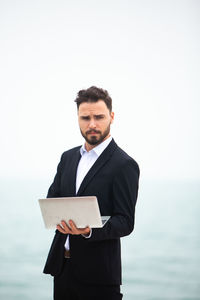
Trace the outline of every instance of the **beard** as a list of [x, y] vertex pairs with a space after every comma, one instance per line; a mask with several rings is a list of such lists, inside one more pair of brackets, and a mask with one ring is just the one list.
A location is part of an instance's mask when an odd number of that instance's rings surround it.
[[[109, 135], [110, 131], [110, 123], [107, 128], [106, 128], [104, 132], [103, 132], [93, 129], [86, 131], [86, 133], [83, 133], [80, 128], [80, 130], [82, 135], [88, 144], [93, 145], [93, 146], [96, 145], [100, 144], [105, 138], [105, 137]], [[92, 132], [93, 132], [97, 133], [98, 134], [93, 136], [88, 135]]]

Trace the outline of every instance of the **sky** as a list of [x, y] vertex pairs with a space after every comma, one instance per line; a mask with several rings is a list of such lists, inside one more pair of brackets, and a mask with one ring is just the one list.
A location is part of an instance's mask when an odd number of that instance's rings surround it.
[[200, 150], [199, 131], [200, 123], [199, 119], [200, 103], [199, 95], [200, 67], [199, 55], [200, 51], [200, 2], [193, 0], [170, 0], [166, 1], [130, 0], [73, 1], [63, 0], [23, 0], [1, 0], [0, 5], [0, 121], [1, 135], [0, 178], [38, 178], [51, 180], [63, 151], [84, 143], [78, 127], [76, 106], [74, 100], [79, 90], [94, 85], [107, 89], [113, 100], [113, 110], [115, 114], [115, 121], [112, 127], [112, 135], [117, 143], [121, 147], [139, 163], [142, 178], [168, 180], [200, 180], [199, 156]]

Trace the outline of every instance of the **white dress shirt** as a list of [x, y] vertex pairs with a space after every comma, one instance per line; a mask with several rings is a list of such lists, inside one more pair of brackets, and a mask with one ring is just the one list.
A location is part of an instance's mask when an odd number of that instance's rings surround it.
[[[76, 178], [76, 195], [84, 178], [90, 169], [96, 161], [98, 158], [107, 147], [111, 141], [112, 139], [111, 135], [109, 138], [108, 138], [100, 144], [93, 148], [92, 150], [88, 151], [85, 149], [85, 145], [83, 145], [80, 149], [81, 158], [78, 165], [77, 169]], [[70, 247], [69, 242], [69, 236], [68, 234], [65, 244], [65, 249], [68, 250], [69, 250]], [[87, 238], [91, 237], [92, 231], [91, 229], [90, 235]]]

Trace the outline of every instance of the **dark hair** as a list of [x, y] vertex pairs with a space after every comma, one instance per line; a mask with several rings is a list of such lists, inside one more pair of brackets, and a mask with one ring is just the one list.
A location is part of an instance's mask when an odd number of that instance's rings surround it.
[[105, 103], [110, 112], [112, 111], [112, 100], [107, 91], [101, 88], [98, 88], [94, 86], [84, 90], [80, 90], [77, 95], [77, 97], [75, 100], [75, 101], [77, 104], [77, 108], [79, 108], [80, 104], [84, 102], [96, 102], [100, 100], [103, 100]]

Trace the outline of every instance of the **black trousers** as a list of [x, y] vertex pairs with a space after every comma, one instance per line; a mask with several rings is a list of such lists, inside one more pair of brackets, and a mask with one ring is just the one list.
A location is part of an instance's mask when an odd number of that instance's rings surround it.
[[70, 259], [65, 259], [65, 264], [64, 264], [62, 273], [58, 276], [54, 277], [54, 300], [121, 300], [123, 296], [120, 292], [120, 285], [105, 285], [83, 284], [77, 281], [77, 280], [73, 275], [73, 270], [71, 270]]

